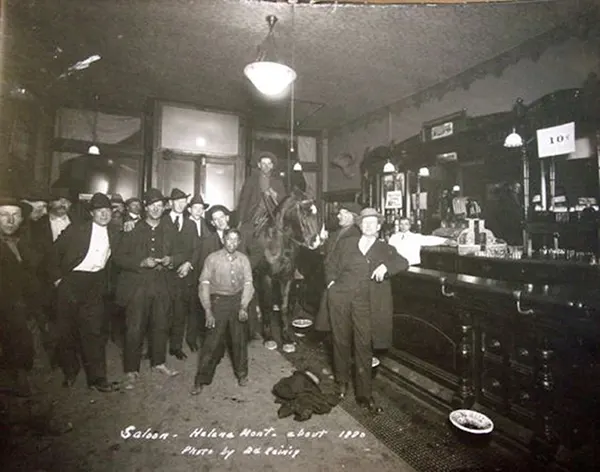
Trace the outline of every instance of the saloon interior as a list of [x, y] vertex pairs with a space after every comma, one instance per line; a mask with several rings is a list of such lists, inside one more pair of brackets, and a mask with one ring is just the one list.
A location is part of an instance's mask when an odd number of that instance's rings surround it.
[[[195, 360], [172, 361], [183, 374], [165, 384], [149, 383], [139, 390], [102, 397], [83, 388], [65, 393], [53, 374], [39, 367], [40, 395], [30, 399], [3, 398], [3, 470], [149, 471], [154, 470], [340, 470], [441, 471], [598, 470], [600, 380], [599, 212], [600, 152], [600, 9], [594, 0], [329, 1], [289, 0], [5, 0], [2, 5], [0, 148], [2, 190], [18, 194], [25, 189], [66, 188], [74, 198], [84, 200], [96, 191], [131, 198], [154, 186], [167, 195], [174, 187], [234, 210], [254, 152], [267, 149], [278, 156], [278, 171], [290, 189], [298, 185], [317, 199], [325, 226], [333, 232], [339, 207], [348, 201], [375, 208], [385, 216], [381, 238], [394, 234], [398, 218], [408, 217], [414, 232], [442, 236], [455, 244], [420, 248], [421, 263], [393, 277], [394, 327], [392, 348], [378, 355], [374, 383], [385, 413], [374, 418], [357, 407], [351, 395], [329, 413], [301, 423], [279, 418], [270, 389], [293, 369], [312, 368], [326, 379], [331, 367], [321, 338], [311, 329], [296, 333], [296, 352], [269, 351], [259, 342], [250, 343], [251, 387], [242, 393], [234, 383], [227, 363], [220, 366], [213, 387], [200, 399], [189, 398]], [[295, 316], [313, 320], [323, 289], [310, 269], [296, 284]], [[25, 419], [39, 410], [72, 424], [72, 431], [56, 436], [38, 435]], [[493, 432], [461, 431], [448, 417], [457, 409], [475, 410], [493, 421]], [[257, 435], [226, 440], [187, 435], [196, 428], [219, 431], [272, 428], [281, 433], [276, 442]], [[279, 84], [277, 71], [245, 67], [268, 60], [285, 65]], [[108, 370], [121, 374], [119, 349], [110, 345]], [[304, 433], [325, 430], [329, 433], [316, 438], [282, 436], [302, 429]], [[146, 433], [128, 439], [127, 426]], [[153, 432], [170, 434], [169, 439], [149, 439]], [[224, 447], [238, 450], [230, 458], [220, 454]], [[343, 437], [343, 431], [360, 432], [359, 437]]]

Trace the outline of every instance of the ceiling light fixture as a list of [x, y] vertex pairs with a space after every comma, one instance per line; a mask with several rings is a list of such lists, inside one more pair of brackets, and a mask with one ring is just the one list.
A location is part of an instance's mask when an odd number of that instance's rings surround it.
[[296, 72], [291, 68], [277, 61], [275, 38], [273, 31], [274, 27], [277, 22], [277, 17], [269, 14], [266, 18], [269, 28], [267, 36], [263, 42], [258, 48], [258, 56], [255, 61], [247, 65], [244, 69], [244, 73], [253, 84], [259, 92], [267, 96], [272, 97], [279, 95], [296, 79]]
[[296, 162], [293, 167], [293, 171], [297, 171], [301, 172], [303, 169], [302, 164], [300, 162]]
[[523, 138], [517, 133], [515, 128], [513, 127], [512, 131], [506, 138], [504, 142], [504, 147], [509, 148], [515, 148], [523, 146]]
[[396, 172], [396, 169], [393, 163], [388, 159], [383, 168], [383, 172], [386, 173], [392, 173]]
[[100, 151], [98, 146], [94, 145], [91, 145], [88, 149], [88, 154], [91, 155], [96, 155], [96, 156], [100, 155]]
[[423, 167], [419, 169], [418, 174], [419, 177], [428, 177], [430, 176], [430, 172], [428, 167]]

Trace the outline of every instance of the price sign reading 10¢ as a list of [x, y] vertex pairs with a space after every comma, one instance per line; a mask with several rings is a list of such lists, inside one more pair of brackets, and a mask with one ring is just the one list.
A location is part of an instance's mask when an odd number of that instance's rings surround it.
[[575, 123], [572, 122], [561, 125], [537, 130], [538, 156], [541, 158], [572, 153], [575, 152]]

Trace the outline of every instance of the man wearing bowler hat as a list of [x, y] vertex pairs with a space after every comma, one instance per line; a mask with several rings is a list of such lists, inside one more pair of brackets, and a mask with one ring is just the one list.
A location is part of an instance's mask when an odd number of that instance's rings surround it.
[[346, 394], [350, 375], [350, 356], [354, 354], [356, 373], [355, 395], [359, 405], [366, 408], [375, 415], [382, 411], [372, 397], [372, 381], [371, 370], [373, 349], [387, 349], [391, 345], [392, 325], [392, 295], [389, 277], [408, 268], [408, 262], [386, 243], [377, 239], [384, 218], [374, 208], [366, 208], [361, 211], [356, 220], [362, 235], [341, 239], [327, 260], [325, 266], [329, 312], [329, 318], [332, 334], [335, 379], [342, 397]]
[[22, 396], [27, 396], [31, 393], [28, 376], [33, 367], [35, 355], [35, 342], [29, 323], [36, 321], [41, 328], [46, 323], [40, 302], [41, 288], [35, 275], [40, 259], [35, 247], [23, 233], [24, 229], [23, 224], [27, 219], [31, 210], [30, 206], [11, 196], [0, 196], [0, 364], [0, 368], [9, 372], [13, 378], [12, 392]]
[[[358, 216], [361, 210], [361, 206], [357, 203], [353, 202], [345, 202], [340, 205], [337, 217], [339, 225], [338, 229], [330, 234], [324, 246], [323, 252], [325, 256], [325, 261], [331, 255], [340, 241], [348, 237], [356, 237], [360, 235], [360, 231], [355, 224], [355, 220]], [[324, 292], [321, 301], [318, 313], [315, 322], [315, 329], [319, 331], [331, 331], [328, 320], [327, 299], [327, 292]]]
[[119, 241], [119, 232], [109, 226], [112, 215], [111, 203], [108, 197], [101, 193], [95, 193], [89, 203], [89, 210], [93, 220], [68, 226], [59, 236], [53, 248], [51, 263], [49, 269], [52, 281], [57, 288], [57, 302], [56, 329], [57, 333], [56, 358], [64, 374], [64, 386], [69, 387], [73, 385], [82, 364], [87, 378], [88, 387], [103, 392], [110, 392], [116, 390], [115, 384], [107, 382], [106, 345], [108, 338], [108, 320], [105, 312], [104, 299], [107, 289], [107, 264]]
[[131, 197], [125, 201], [126, 212], [123, 217], [124, 222], [123, 227], [124, 231], [131, 231], [137, 222], [142, 221], [142, 204], [141, 200], [137, 197]]
[[145, 219], [137, 224], [130, 232], [124, 232], [121, 243], [115, 253], [115, 262], [121, 269], [116, 294], [117, 303], [126, 307], [126, 334], [124, 354], [125, 389], [133, 389], [139, 376], [143, 342], [147, 331], [151, 366], [154, 372], [171, 377], [179, 373], [166, 366], [166, 348], [170, 326], [171, 298], [169, 277], [173, 276], [172, 272], [184, 262], [182, 255], [177, 252], [176, 238], [177, 234], [172, 224], [167, 224], [162, 217], [164, 212], [166, 199], [158, 189], [153, 188], [144, 193]]
[[190, 285], [194, 284], [193, 278], [194, 272], [193, 258], [197, 240], [197, 227], [186, 217], [185, 212], [189, 195], [175, 187], [170, 193], [171, 211], [163, 217], [165, 225], [171, 225], [176, 235], [175, 242], [176, 250], [184, 260], [170, 273], [169, 282], [171, 284], [172, 312], [169, 341], [169, 353], [181, 360], [186, 359], [187, 355], [183, 352], [183, 340], [188, 317], [191, 309], [191, 302]]
[[188, 285], [189, 306], [186, 333], [186, 341], [190, 349], [194, 352], [199, 348], [198, 343], [202, 329], [205, 323], [204, 316], [204, 310], [198, 298], [198, 282], [202, 267], [202, 254], [204, 242], [212, 233], [204, 217], [206, 209], [210, 206], [203, 199], [201, 195], [197, 193], [188, 204], [189, 222], [195, 227], [195, 232], [194, 251], [192, 259], [192, 264], [193, 268]]

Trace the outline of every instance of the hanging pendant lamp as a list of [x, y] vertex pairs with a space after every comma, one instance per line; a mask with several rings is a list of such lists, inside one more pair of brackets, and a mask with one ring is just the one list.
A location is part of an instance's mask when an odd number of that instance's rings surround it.
[[276, 54], [276, 47], [273, 29], [277, 21], [277, 17], [269, 14], [266, 18], [269, 27], [269, 31], [263, 43], [259, 46], [257, 60], [244, 67], [244, 73], [256, 88], [259, 92], [269, 97], [273, 97], [281, 94], [296, 78], [296, 72], [291, 68], [277, 61]]

